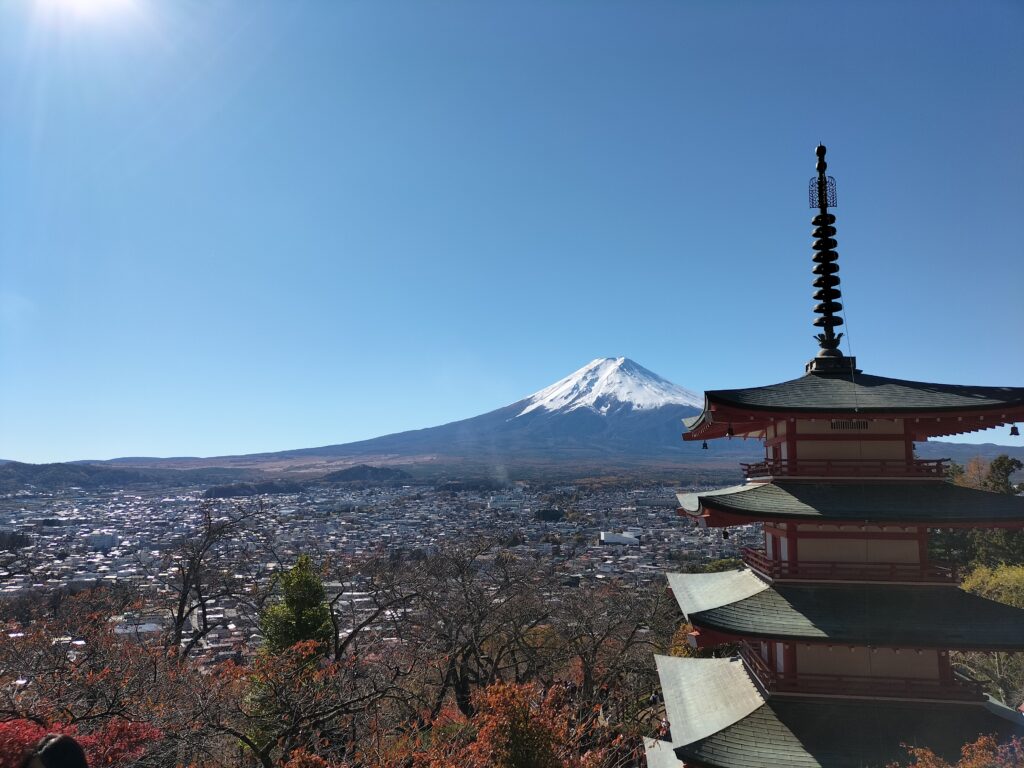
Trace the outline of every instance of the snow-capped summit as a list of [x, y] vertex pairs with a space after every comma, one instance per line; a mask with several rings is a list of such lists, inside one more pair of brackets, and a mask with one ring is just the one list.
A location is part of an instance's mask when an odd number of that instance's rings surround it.
[[655, 409], [668, 405], [703, 406], [703, 398], [695, 393], [668, 381], [625, 357], [595, 359], [570, 375], [535, 393], [525, 400], [526, 405], [516, 416], [522, 416], [535, 411], [567, 412], [585, 408], [600, 414], [624, 408], [635, 410]]
[[[480, 472], [490, 479], [508, 478], [509, 467], [517, 467], [533, 478], [552, 472], [560, 476], [580, 477], [589, 472], [635, 471], [637, 467], [679, 467], [682, 460], [696, 463], [721, 462], [726, 452], [753, 460], [758, 458], [755, 442], [731, 441], [710, 455], [698, 445], [680, 440], [681, 420], [699, 414], [704, 398], [666, 380], [630, 360], [622, 357], [596, 359], [568, 376], [526, 398], [485, 413], [441, 425], [382, 436], [357, 442], [251, 456], [254, 467], [266, 462], [299, 462], [295, 466], [308, 467], [312, 457], [329, 465], [418, 463], [451, 477], [468, 477]], [[248, 457], [232, 457], [231, 467], [247, 466], [234, 461]]]

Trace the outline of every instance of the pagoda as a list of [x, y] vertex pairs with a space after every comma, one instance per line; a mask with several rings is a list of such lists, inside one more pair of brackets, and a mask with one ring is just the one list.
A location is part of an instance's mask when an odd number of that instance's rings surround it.
[[685, 422], [690, 442], [739, 437], [763, 440], [765, 460], [743, 466], [745, 484], [719, 490], [679, 495], [680, 513], [709, 528], [763, 523], [764, 546], [743, 549], [744, 568], [719, 573], [668, 574], [668, 583], [691, 630], [689, 642], [697, 648], [733, 644], [741, 650], [732, 658], [656, 657], [669, 728], [663, 738], [645, 743], [650, 768], [880, 768], [909, 758], [904, 745], [930, 748], [945, 759], [958, 760], [960, 747], [986, 733], [1001, 739], [1024, 735], [1024, 716], [986, 696], [979, 683], [961, 675], [950, 663], [951, 650], [1024, 651], [1024, 611], [960, 590], [954, 568], [929, 556], [929, 537], [939, 530], [974, 528], [1024, 528], [1024, 498], [959, 487], [947, 479], [947, 461], [916, 458], [916, 442], [1024, 421], [1024, 387], [987, 387], [914, 382], [864, 373], [840, 348], [842, 311], [835, 223], [835, 180], [826, 174], [825, 146], [817, 146], [817, 175], [810, 180], [815, 294], [819, 350], [799, 378], [767, 386], [706, 392], [703, 412]]

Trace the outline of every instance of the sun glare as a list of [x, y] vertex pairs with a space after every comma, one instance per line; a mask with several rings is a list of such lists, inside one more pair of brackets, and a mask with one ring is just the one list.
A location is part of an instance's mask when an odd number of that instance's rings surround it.
[[36, 0], [37, 4], [46, 12], [64, 15], [71, 15], [83, 18], [98, 18], [130, 10], [135, 4], [136, 0]]

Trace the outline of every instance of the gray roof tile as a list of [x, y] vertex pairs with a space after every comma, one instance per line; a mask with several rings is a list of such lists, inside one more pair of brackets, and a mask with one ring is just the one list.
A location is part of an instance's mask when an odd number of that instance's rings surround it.
[[802, 411], [856, 409], [861, 412], [925, 411], [940, 410], [985, 409], [1001, 406], [1024, 406], [1024, 387], [998, 387], [942, 384], [902, 380], [860, 373], [827, 374], [811, 373], [797, 379], [761, 387], [707, 391], [707, 402], [754, 408]]
[[979, 525], [989, 522], [1024, 521], [1024, 498], [961, 487], [948, 482], [842, 482], [820, 483], [801, 481], [776, 481], [737, 488], [734, 493], [698, 494], [699, 505], [736, 513], [767, 518], [800, 518], [834, 520], [897, 522], [968, 522]]
[[704, 739], [676, 748], [676, 756], [690, 765], [712, 768], [879, 768], [908, 757], [904, 744], [927, 747], [947, 759], [957, 759], [961, 746], [983, 734], [996, 733], [1002, 740], [1024, 735], [1024, 719], [1008, 710], [999, 716], [982, 705], [783, 698], [775, 697], [740, 721]]
[[696, 626], [743, 636], [889, 646], [997, 650], [1018, 650], [1024, 647], [1024, 610], [986, 599], [951, 586], [877, 584], [777, 584], [747, 598], [705, 611], [689, 613], [688, 618]]

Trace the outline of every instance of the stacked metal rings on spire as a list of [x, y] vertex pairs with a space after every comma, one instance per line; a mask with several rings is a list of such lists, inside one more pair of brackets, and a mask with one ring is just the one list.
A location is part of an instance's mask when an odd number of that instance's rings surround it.
[[816, 336], [820, 346], [819, 357], [830, 357], [843, 356], [838, 347], [843, 333], [836, 334], [834, 329], [845, 321], [835, 314], [842, 310], [841, 293], [839, 289], [837, 241], [836, 242], [835, 216], [827, 212], [828, 208], [836, 205], [835, 179], [826, 175], [825, 147], [819, 144], [816, 150], [817, 162], [817, 177], [810, 179], [810, 206], [821, 211], [812, 220], [814, 228], [812, 235], [815, 239], [813, 245], [815, 266], [812, 271], [817, 276], [813, 283], [816, 290], [812, 297], [819, 302], [813, 310], [818, 316], [812, 324], [824, 331]]

